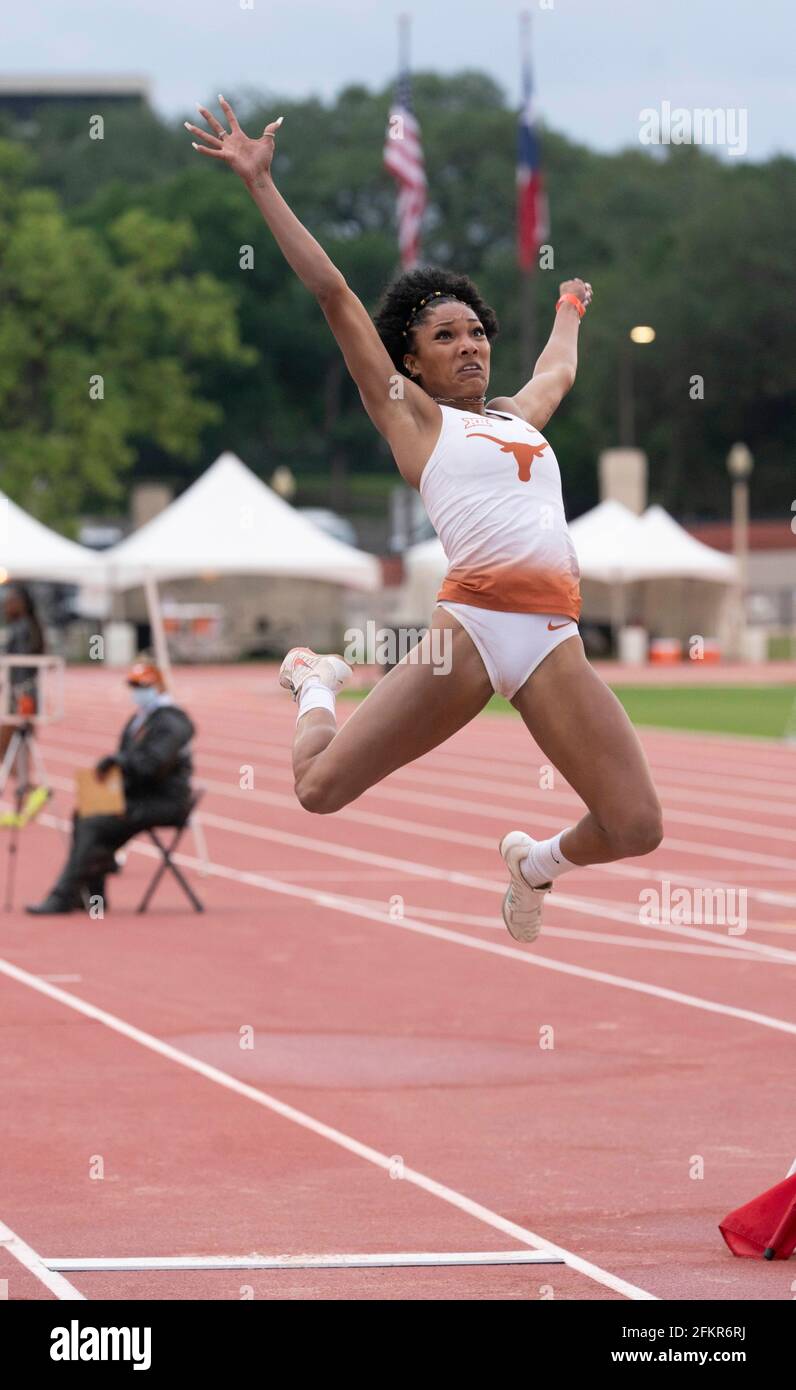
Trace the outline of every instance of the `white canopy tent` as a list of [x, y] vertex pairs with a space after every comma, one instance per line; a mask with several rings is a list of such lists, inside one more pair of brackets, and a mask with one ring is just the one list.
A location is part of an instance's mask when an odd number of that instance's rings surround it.
[[641, 523], [640, 518], [622, 503], [614, 500], [606, 500], [570, 523], [569, 530], [576, 552], [582, 577], [608, 583], [624, 583], [628, 577], [625, 562], [626, 551]]
[[0, 493], [0, 578], [4, 580], [45, 580], [78, 584], [95, 581], [101, 572], [101, 564], [96, 553], [62, 536], [28, 514], [4, 494]]
[[629, 621], [648, 629], [687, 639], [694, 631], [716, 635], [726, 621], [729, 596], [739, 581], [736, 560], [695, 540], [660, 506], [650, 506], [640, 518], [618, 503], [606, 501], [575, 521], [570, 528], [581, 571], [584, 617], [610, 621], [615, 633]]
[[381, 585], [381, 569], [376, 558], [329, 536], [301, 515], [255, 475], [235, 454], [226, 451], [182, 494], [153, 519], [102, 556], [107, 582], [113, 589], [122, 590], [143, 586], [147, 593], [150, 621], [159, 662], [168, 670], [168, 659], [156, 582], [196, 576], [263, 575], [317, 580], [357, 590], [374, 591]]
[[183, 493], [151, 521], [103, 554], [113, 588], [126, 589], [144, 584], [147, 574], [161, 580], [203, 574], [266, 574], [318, 579], [362, 590], [374, 591], [381, 582], [380, 565], [372, 556], [327, 535], [276, 494], [234, 454], [226, 451]]
[[439, 539], [435, 536], [430, 539], [411, 546], [404, 552], [404, 580], [402, 592], [400, 620], [412, 623], [424, 623], [429, 621], [436, 596], [448, 567], [447, 557]]
[[697, 540], [687, 532], [660, 505], [652, 505], [644, 512], [623, 547], [622, 561], [627, 579], [680, 578], [701, 580], [722, 584], [735, 584], [738, 579], [738, 566], [734, 557], [714, 549]]

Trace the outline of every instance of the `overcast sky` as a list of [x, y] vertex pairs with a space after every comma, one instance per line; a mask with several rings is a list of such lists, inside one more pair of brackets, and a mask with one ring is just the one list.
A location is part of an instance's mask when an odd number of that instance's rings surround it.
[[792, 0], [533, 0], [525, 6], [515, 0], [424, 0], [416, 5], [387, 0], [124, 0], [29, 0], [6, 7], [0, 22], [0, 74], [141, 73], [151, 80], [155, 107], [168, 117], [193, 110], [193, 103], [221, 90], [227, 96], [247, 85], [297, 98], [312, 94], [331, 97], [341, 86], [358, 81], [375, 88], [392, 79], [396, 64], [396, 15], [404, 9], [412, 13], [412, 66], [451, 74], [470, 67], [486, 71], [501, 83], [514, 104], [517, 99], [517, 14], [526, 6], [533, 14], [535, 76], [539, 108], [550, 125], [598, 149], [611, 150], [638, 142], [640, 111], [669, 102], [675, 108], [722, 108], [747, 111], [747, 158], [762, 159], [780, 151], [796, 155], [796, 102], [793, 59], [796, 18]]

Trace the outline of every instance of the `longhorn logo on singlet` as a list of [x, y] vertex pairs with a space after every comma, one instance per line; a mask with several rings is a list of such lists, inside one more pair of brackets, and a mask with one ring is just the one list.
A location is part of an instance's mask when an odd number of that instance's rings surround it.
[[523, 441], [504, 441], [497, 437], [480, 432], [474, 432], [467, 435], [467, 438], [484, 438], [500, 445], [501, 452], [512, 454], [517, 464], [519, 481], [528, 483], [531, 479], [531, 472], [533, 460], [540, 457], [548, 446], [546, 442], [536, 446]]

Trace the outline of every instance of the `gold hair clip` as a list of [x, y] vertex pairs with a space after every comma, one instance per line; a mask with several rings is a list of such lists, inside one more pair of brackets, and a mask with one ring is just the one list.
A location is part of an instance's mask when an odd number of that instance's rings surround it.
[[411, 310], [409, 318], [406, 321], [406, 327], [402, 332], [403, 336], [407, 336], [407, 330], [412, 320], [419, 311], [427, 302], [432, 297], [437, 297], [442, 296], [443, 291], [434, 291], [420, 300], [416, 306]]

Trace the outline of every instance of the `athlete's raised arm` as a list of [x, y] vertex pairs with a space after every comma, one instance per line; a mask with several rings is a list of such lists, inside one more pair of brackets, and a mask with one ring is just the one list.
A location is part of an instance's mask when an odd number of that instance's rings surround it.
[[439, 409], [422, 389], [397, 372], [366, 309], [319, 243], [295, 215], [273, 183], [271, 169], [277, 133], [283, 118], [268, 123], [259, 139], [245, 135], [231, 106], [222, 96], [218, 98], [230, 127], [229, 132], [211, 112], [202, 106], [197, 107], [211, 128], [211, 133], [185, 121], [186, 128], [205, 143], [193, 143], [198, 152], [229, 165], [244, 182], [286, 259], [302, 283], [314, 294], [342, 351], [367, 412], [377, 429], [398, 450], [406, 441], [406, 433], [439, 420]]
[[[512, 398], [520, 414], [534, 427], [541, 430], [554, 413], [563, 398], [574, 384], [577, 367], [577, 345], [580, 320], [592, 297], [592, 286], [578, 278], [561, 283], [559, 291], [560, 307], [557, 311], [551, 335], [536, 363], [532, 379]], [[571, 300], [577, 299], [584, 308], [581, 312]]]

